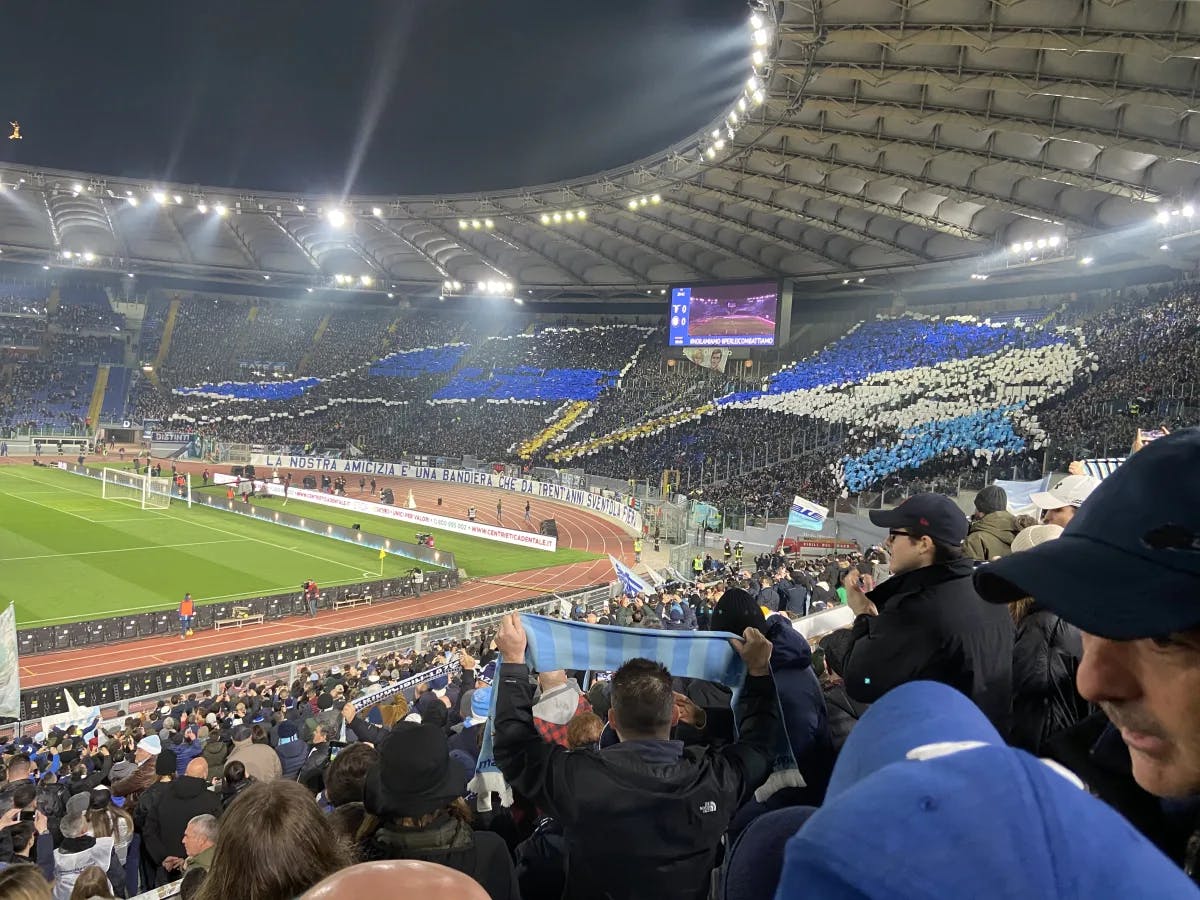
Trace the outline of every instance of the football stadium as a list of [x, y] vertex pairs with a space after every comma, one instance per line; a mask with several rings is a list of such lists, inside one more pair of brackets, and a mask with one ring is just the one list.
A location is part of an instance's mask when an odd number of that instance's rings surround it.
[[127, 8], [78, 7], [50, 32], [33, 6], [8, 15], [8, 133], [0, 160], [0, 898], [312, 898], [443, 895], [477, 900], [1199, 896], [1200, 873], [1200, 124], [1195, 128], [1200, 6], [1151, 0], [740, 0], [564, 5], [364, 2], [280, 19], [275, 10], [169, 7], [153, 21]]

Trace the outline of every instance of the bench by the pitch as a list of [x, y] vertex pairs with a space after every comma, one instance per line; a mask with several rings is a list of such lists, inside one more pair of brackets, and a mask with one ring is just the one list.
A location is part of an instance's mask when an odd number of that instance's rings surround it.
[[352, 608], [361, 605], [372, 605], [372, 599], [370, 595], [361, 595], [357, 596], [349, 596], [339, 599], [333, 600], [333, 610], [339, 610], [345, 608]]
[[245, 625], [262, 624], [264, 621], [264, 614], [260, 613], [252, 613], [249, 607], [240, 607], [236, 606], [232, 608], [234, 615], [231, 617], [215, 620], [214, 625], [215, 629], [218, 630], [225, 626], [235, 626], [240, 628]]

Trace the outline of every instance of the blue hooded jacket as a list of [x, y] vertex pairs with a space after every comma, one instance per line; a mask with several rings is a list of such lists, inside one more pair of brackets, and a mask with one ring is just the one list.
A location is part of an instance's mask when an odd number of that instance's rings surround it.
[[806, 793], [812, 795], [811, 803], [819, 804], [823, 798], [834, 760], [834, 753], [823, 692], [819, 680], [812, 668], [811, 650], [806, 640], [784, 616], [770, 616], [767, 621], [766, 637], [772, 642], [771, 667], [783, 713], [783, 723], [799, 769], [807, 784]]

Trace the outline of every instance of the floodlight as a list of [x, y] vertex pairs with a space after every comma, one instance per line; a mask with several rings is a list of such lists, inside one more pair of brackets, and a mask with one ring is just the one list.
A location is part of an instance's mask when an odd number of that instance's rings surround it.
[[476, 230], [482, 229], [482, 223], [477, 219], [473, 219], [471, 222], [471, 227]]
[[747, 107], [745, 97], [740, 97], [737, 102], [737, 110], [744, 112]]
[[1011, 253], [1016, 254], [1020, 252], [1022, 248], [1021, 242], [1014, 242], [1009, 248]]
[[1058, 247], [1061, 243], [1061, 237], [1057, 235], [1052, 235], [1048, 240], [1049, 246], [1053, 248]]
[[362, 275], [359, 280], [361, 285], [365, 287], [370, 287], [373, 283], [373, 278], [369, 275]]
[[1022, 249], [1026, 251], [1031, 251], [1034, 247], [1034, 242], [1028, 240], [1022, 243]]
[[756, 105], [761, 105], [765, 100], [765, 93], [761, 90], [757, 90], [753, 96], [753, 100]]
[[639, 206], [644, 207], [649, 202], [647, 197], [643, 197], [639, 199]]
[[551, 221], [550, 215], [544, 213], [540, 216], [540, 220], [543, 225], [549, 225]]
[[569, 210], [564, 213], [565, 220], [569, 222], [574, 221], [575, 216], [573, 211]]
[[762, 27], [763, 22], [761, 16], [755, 12], [750, 18], [750, 26], [754, 29], [758, 29]]
[[524, 303], [523, 299], [522, 299], [518, 297], [514, 297], [514, 300], [515, 304], [519, 305], [523, 305]]
[[1166, 210], [1162, 210], [1156, 215], [1156, 219], [1158, 223], [1164, 225], [1168, 223], [1170, 217], [1168, 212]]
[[78, 183], [75, 183], [71, 189], [76, 193], [81, 193], [84, 189], [82, 185]]
[[582, 220], [587, 218], [587, 209], [581, 209], [577, 211], [577, 217]]
[[636, 210], [638, 206], [638, 203], [636, 199], [631, 199], [628, 204], [629, 210]]
[[857, 279], [857, 283], [861, 284], [865, 282], [865, 278], [864, 277], [860, 277]]
[[200, 213], [204, 214], [208, 212], [208, 206], [202, 201], [197, 205], [197, 209]]
[[337, 208], [332, 208], [327, 214], [327, 218], [329, 222], [333, 227], [338, 228], [342, 227], [346, 221], [346, 216], [345, 212]]
[[[650, 197], [650, 202], [653, 204], [657, 204], [661, 203], [661, 195], [656, 193]], [[720, 144], [720, 142], [717, 143]]]
[[61, 253], [61, 257], [66, 260], [71, 259], [73, 255], [71, 251], [67, 250], [63, 250]]
[[768, 31], [764, 28], [757, 28], [753, 33], [753, 39], [756, 46], [765, 46], [768, 41]]
[[95, 261], [95, 254], [90, 251], [85, 251], [83, 254], [84, 261], [89, 263]]
[[1195, 212], [1193, 206], [1189, 205], [1185, 205], [1181, 211], [1183, 216], [1189, 218], [1193, 217]]
[[372, 207], [372, 215], [378, 218], [382, 218], [383, 212], [380, 207]]
[[126, 197], [126, 199], [130, 206], [134, 207], [138, 207], [140, 202], [136, 196], [131, 195]]
[[309, 287], [305, 290], [309, 293], [313, 293], [314, 291], [315, 290], [311, 287]]
[[850, 279], [843, 279], [842, 283], [843, 285], [847, 285], [850, 283], [849, 280]]
[[166, 202], [166, 195], [162, 192], [154, 192], [152, 196], [155, 202], [161, 205]]
[[559, 212], [555, 212], [552, 217], [555, 224], [562, 223], [562, 214]]
[[506, 282], [504, 286], [506, 292], [511, 293], [514, 288], [513, 284], [510, 282]]
[[710, 146], [705, 152], [705, 155], [710, 159], [715, 158], [716, 152], [713, 147]]
[[760, 50], [755, 50], [752, 54], [752, 62], [755, 67], [761, 67], [765, 61], [765, 54]]
[[484, 227], [489, 230], [494, 229], [494, 222], [490, 218], [484, 220]]
[[735, 111], [731, 111], [728, 115], [727, 118], [731, 125], [736, 126], [738, 122], [738, 117]]
[[458, 223], [460, 230], [465, 230], [469, 227], [469, 223], [465, 220], [460, 219]]
[[724, 139], [718, 139], [714, 145], [715, 149], [719, 150], [723, 149], [725, 143]]
[[1086, 266], [1091, 265], [1094, 260], [1094, 258], [1090, 256], [1087, 256], [1080, 259], [1080, 265]]
[[453, 291], [461, 291], [463, 286], [461, 282], [457, 281], [453, 281]]
[[1162, 251], [1169, 251], [1170, 248], [1168, 244], [1163, 244], [1159, 246], [1159, 250]]
[[215, 211], [218, 216], [223, 217], [227, 214], [228, 210], [226, 206], [221, 203], [217, 203], [214, 208]]
[[50, 270], [50, 266], [45, 264], [41, 267], [44, 268], [42, 269], [47, 271]]
[[269, 274], [264, 274], [263, 276], [264, 280], [270, 280], [270, 276], [271, 277]]
[[1037, 249], [1043, 249], [1047, 246], [1047, 242], [1045, 238], [1039, 238], [1036, 243]]
[[760, 86], [759, 79], [755, 76], [753, 76], [748, 79], [747, 86], [748, 90], [752, 92], [758, 90]]
[[297, 210], [302, 213], [305, 212], [306, 207], [302, 204], [297, 204]]
[[175, 194], [172, 199], [173, 199], [176, 205], [181, 205], [183, 201], [182, 195]]
[[478, 282], [477, 286], [478, 292], [482, 293], [486, 292], [487, 288], [487, 284], [484, 282]]

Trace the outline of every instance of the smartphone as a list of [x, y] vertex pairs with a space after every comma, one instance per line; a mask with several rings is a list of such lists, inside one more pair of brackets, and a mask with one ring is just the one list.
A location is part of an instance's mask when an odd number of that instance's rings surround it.
[[36, 810], [22, 810], [19, 817], [20, 821], [34, 821], [36, 816]]
[[1155, 429], [1151, 430], [1139, 430], [1139, 435], [1143, 443], [1148, 443], [1164, 436], [1164, 432], [1160, 429]]

